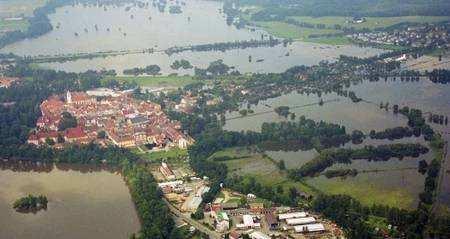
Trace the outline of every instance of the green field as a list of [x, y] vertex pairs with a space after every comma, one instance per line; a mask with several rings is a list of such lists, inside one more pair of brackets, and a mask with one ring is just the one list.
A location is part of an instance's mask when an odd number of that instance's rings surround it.
[[139, 86], [154, 87], [182, 87], [188, 84], [190, 84], [198, 81], [191, 76], [118, 76], [116, 77], [108, 77], [103, 80], [115, 79], [121, 82], [126, 81], [132, 82], [136, 82]]
[[415, 208], [417, 198], [405, 189], [398, 187], [386, 187], [380, 182], [371, 180], [370, 174], [358, 175], [359, 177], [343, 179], [337, 178], [328, 179], [324, 177], [305, 178], [303, 181], [297, 182], [290, 179], [285, 171], [279, 170], [274, 160], [264, 154], [251, 152], [243, 148], [232, 148], [216, 152], [210, 159], [227, 156], [234, 159], [221, 161], [227, 165], [229, 175], [236, 175], [243, 176], [245, 181], [246, 178], [253, 177], [263, 185], [271, 187], [276, 187], [280, 184], [286, 191], [291, 187], [295, 187], [299, 190], [314, 195], [318, 192], [323, 192], [329, 194], [345, 194], [353, 197], [365, 205], [380, 204], [407, 209]]
[[353, 27], [357, 29], [367, 28], [372, 29], [391, 26], [400, 23], [404, 22], [417, 23], [429, 23], [446, 21], [450, 20], [450, 17], [446, 16], [413, 16], [391, 17], [367, 17], [365, 22], [356, 24], [351, 22], [352, 18], [346, 17], [333, 17], [335, 16], [327, 17], [317, 17], [317, 18], [306, 16], [300, 16], [291, 18], [300, 22], [304, 22], [314, 24], [324, 24], [329, 27], [333, 27], [334, 25], [338, 24], [344, 27]]
[[272, 22], [256, 22], [257, 25], [265, 29], [269, 33], [278, 37], [285, 38], [290, 38], [296, 40], [304, 41], [311, 40], [307, 38], [312, 34], [324, 34], [337, 33], [337, 30], [329, 29], [320, 29], [304, 28], [295, 26], [284, 22], [279, 22], [276, 21]]
[[171, 161], [177, 161], [178, 159], [182, 159], [187, 157], [187, 150], [183, 149], [174, 148], [167, 151], [164, 150], [155, 152], [143, 152], [136, 148], [135, 149], [134, 147], [133, 152], [137, 153], [141, 158], [141, 159], [152, 162], [157, 162], [162, 159], [165, 159]]
[[[391, 17], [368, 17], [365, 22], [357, 24], [351, 22], [352, 18], [346, 17], [331, 16], [329, 17], [322, 17], [296, 16], [298, 17], [290, 17], [299, 22], [303, 22], [313, 24], [324, 24], [328, 27], [334, 27], [337, 23], [343, 27], [352, 27], [356, 29], [361, 29], [366, 28], [373, 29], [391, 26], [402, 22], [419, 23], [432, 23], [445, 21], [449, 21], [450, 17], [446, 16], [413, 16]], [[310, 35], [315, 34], [327, 34], [340, 33], [343, 31], [332, 29], [323, 29], [298, 27], [294, 25], [279, 21], [265, 22], [257, 21], [259, 22], [251, 22], [255, 25], [262, 28], [274, 36], [282, 38], [288, 38], [300, 41], [311, 42], [333, 45], [342, 45], [351, 44], [351, 42], [346, 36], [336, 37], [332, 37], [310, 38]], [[382, 47], [380, 48], [385, 48], [389, 50], [396, 50], [399, 48], [390, 46]], [[243, 15], [243, 19], [250, 20], [250, 15]]]
[[380, 204], [407, 209], [415, 208], [414, 202], [415, 198], [406, 191], [401, 189], [385, 188], [370, 180], [357, 180], [352, 178], [342, 179], [338, 178], [328, 179], [324, 177], [317, 177], [313, 178], [307, 179], [307, 184], [323, 192], [331, 194], [345, 194], [353, 197], [365, 205]]
[[273, 187], [280, 185], [285, 189], [286, 193], [290, 187], [295, 187], [299, 190], [311, 194], [315, 194], [314, 189], [301, 182], [294, 182], [287, 177], [287, 173], [278, 169], [274, 162], [274, 160], [264, 154], [252, 152], [244, 148], [232, 148], [217, 152], [212, 156], [210, 158], [227, 156], [233, 158], [240, 158], [231, 160], [222, 161], [227, 165], [229, 176], [234, 174], [245, 177], [255, 177], [261, 184]]

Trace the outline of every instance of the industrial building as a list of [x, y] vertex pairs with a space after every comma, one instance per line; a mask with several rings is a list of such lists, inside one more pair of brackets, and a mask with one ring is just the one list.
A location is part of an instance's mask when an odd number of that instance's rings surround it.
[[294, 226], [294, 231], [297, 233], [317, 232], [321, 232], [325, 231], [325, 227], [324, 226], [322, 223], [316, 223], [314, 224], [310, 224]]

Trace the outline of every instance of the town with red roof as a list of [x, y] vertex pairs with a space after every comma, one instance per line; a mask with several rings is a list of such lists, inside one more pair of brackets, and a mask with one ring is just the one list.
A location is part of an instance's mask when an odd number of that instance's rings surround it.
[[[29, 135], [28, 143], [38, 145], [52, 145], [56, 147], [62, 147], [67, 143], [82, 144], [94, 142], [104, 145], [112, 144], [122, 147], [132, 147], [146, 145], [152, 148], [161, 148], [172, 147], [185, 148], [193, 143], [193, 139], [182, 132], [180, 123], [169, 119], [162, 110], [160, 105], [147, 101], [140, 101], [133, 98], [129, 92], [120, 92], [107, 89], [100, 89], [86, 92], [68, 92], [64, 95], [53, 95], [40, 104], [41, 116], [37, 119], [36, 129]], [[76, 120], [75, 124], [68, 128], [63, 127], [64, 115], [68, 114]]]

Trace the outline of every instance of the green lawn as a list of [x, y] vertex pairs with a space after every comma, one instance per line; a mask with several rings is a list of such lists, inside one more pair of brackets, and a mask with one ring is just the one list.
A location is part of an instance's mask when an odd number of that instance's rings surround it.
[[187, 157], [187, 150], [183, 149], [174, 148], [167, 151], [147, 152], [141, 152], [137, 148], [133, 149], [133, 153], [134, 152], [141, 156], [141, 158], [147, 161], [149, 161], [154, 162], [162, 159], [175, 160]]
[[116, 77], [108, 77], [104, 79], [105, 81], [110, 79], [113, 78], [119, 81], [133, 81], [137, 83], [137, 84], [141, 86], [154, 87], [182, 87], [188, 84], [189, 84], [193, 83], [197, 81], [194, 77], [190, 76], [118, 76]]
[[256, 22], [256, 24], [264, 29], [271, 34], [283, 38], [288, 38], [296, 40], [304, 41], [311, 40], [307, 38], [312, 34], [322, 34], [337, 33], [337, 30], [329, 29], [321, 29], [303, 28], [292, 25], [284, 22], [279, 22], [275, 21], [273, 22]]
[[323, 192], [330, 194], [345, 194], [353, 197], [358, 200], [363, 204], [368, 205], [379, 204], [406, 209], [412, 209], [415, 207], [414, 202], [415, 198], [405, 190], [389, 188], [384, 188], [376, 183], [362, 180], [356, 180], [349, 178], [345, 180], [338, 178], [328, 179], [324, 177], [307, 178], [307, 184]]
[[314, 24], [324, 24], [328, 26], [334, 26], [336, 23], [344, 27], [353, 27], [357, 29], [367, 28], [372, 29], [382, 27], [386, 27], [394, 25], [400, 23], [404, 22], [419, 23], [429, 23], [445, 21], [450, 20], [450, 17], [446, 16], [412, 16], [390, 17], [367, 17], [366, 22], [357, 24], [351, 23], [352, 18], [348, 17], [329, 16], [325, 17], [317, 17], [317, 18], [306, 16], [291, 17], [300, 22], [304, 22]]

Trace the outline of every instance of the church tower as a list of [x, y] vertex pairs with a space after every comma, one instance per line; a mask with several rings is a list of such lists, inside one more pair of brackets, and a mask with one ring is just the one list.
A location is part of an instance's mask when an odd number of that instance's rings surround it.
[[70, 91], [67, 91], [66, 96], [67, 103], [70, 104], [72, 103], [72, 99]]

